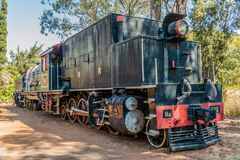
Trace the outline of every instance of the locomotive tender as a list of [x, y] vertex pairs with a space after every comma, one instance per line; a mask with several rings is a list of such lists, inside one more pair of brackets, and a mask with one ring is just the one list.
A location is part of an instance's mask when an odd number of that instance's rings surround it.
[[53, 46], [41, 54], [41, 64], [33, 68], [16, 80], [15, 101], [17, 105], [23, 105], [33, 109], [42, 109], [60, 115], [62, 119], [68, 118], [72, 123], [77, 121], [81, 124], [90, 124], [99, 129], [105, 126], [111, 133], [117, 135], [118, 133], [136, 135], [141, 132], [145, 133], [150, 144], [158, 148], [166, 145], [173, 151], [201, 148], [214, 144], [219, 141], [217, 121], [224, 120], [224, 114], [222, 96], [222, 85], [214, 84], [208, 78], [203, 80], [201, 70], [201, 47], [198, 42], [186, 40], [189, 29], [189, 25], [184, 15], [172, 13], [166, 16], [163, 22], [111, 13], [104, 18], [68, 39], [64, 43]]

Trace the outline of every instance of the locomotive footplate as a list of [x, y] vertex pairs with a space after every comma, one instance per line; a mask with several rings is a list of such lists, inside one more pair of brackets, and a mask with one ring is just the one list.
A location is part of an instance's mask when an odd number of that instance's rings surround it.
[[213, 125], [209, 126], [198, 124], [196, 124], [192, 126], [175, 128], [168, 129], [169, 145], [170, 150], [172, 151], [176, 151], [189, 150], [203, 148], [214, 144], [220, 141], [220, 137], [218, 135], [218, 129], [217, 125]]

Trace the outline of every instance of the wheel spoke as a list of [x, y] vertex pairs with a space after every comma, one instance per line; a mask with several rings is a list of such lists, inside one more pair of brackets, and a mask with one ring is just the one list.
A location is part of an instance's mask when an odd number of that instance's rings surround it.
[[[72, 108], [76, 108], [76, 103], [74, 99], [72, 98], [71, 98], [68, 103], [68, 109], [71, 110]], [[68, 117], [70, 122], [74, 123], [76, 121], [77, 117], [78, 116], [72, 115], [71, 115], [69, 111], [68, 113]]]
[[[159, 131], [159, 135], [158, 136], [154, 136], [149, 134], [146, 135], [148, 140], [151, 145], [157, 148], [160, 148], [161, 147], [166, 143], [167, 139], [166, 131], [162, 129], [163, 130], [157, 130]], [[151, 124], [156, 124], [156, 118], [151, 118], [153, 119], [149, 119], [146, 124], [146, 133], [149, 133]]]
[[107, 125], [107, 128], [110, 134], [117, 135], [121, 134], [120, 133], [120, 132], [114, 129], [109, 125]]
[[66, 107], [67, 106], [63, 105], [61, 107], [61, 118], [62, 120], [66, 120], [67, 115], [66, 112]]
[[[78, 104], [77, 108], [84, 111], [87, 111], [86, 102], [86, 100], [82, 98], [81, 98], [78, 103]], [[86, 124], [87, 118], [88, 117], [82, 116], [77, 116], [77, 117], [79, 124], [82, 124], [80, 125], [85, 124]]]

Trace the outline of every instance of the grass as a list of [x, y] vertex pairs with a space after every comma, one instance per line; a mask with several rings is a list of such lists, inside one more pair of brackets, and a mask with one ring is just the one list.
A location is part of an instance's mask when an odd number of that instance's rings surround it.
[[224, 99], [224, 109], [225, 115], [231, 117], [235, 117], [240, 116], [240, 89], [230, 89], [225, 92]]

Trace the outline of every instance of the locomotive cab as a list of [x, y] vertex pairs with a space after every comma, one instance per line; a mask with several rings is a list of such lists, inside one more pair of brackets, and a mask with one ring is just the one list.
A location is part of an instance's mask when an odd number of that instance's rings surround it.
[[41, 90], [56, 90], [60, 89], [62, 84], [61, 75], [61, 70], [60, 65], [62, 58], [62, 45], [60, 44], [58, 44], [53, 46], [46, 51], [44, 52], [40, 55], [41, 59]]

